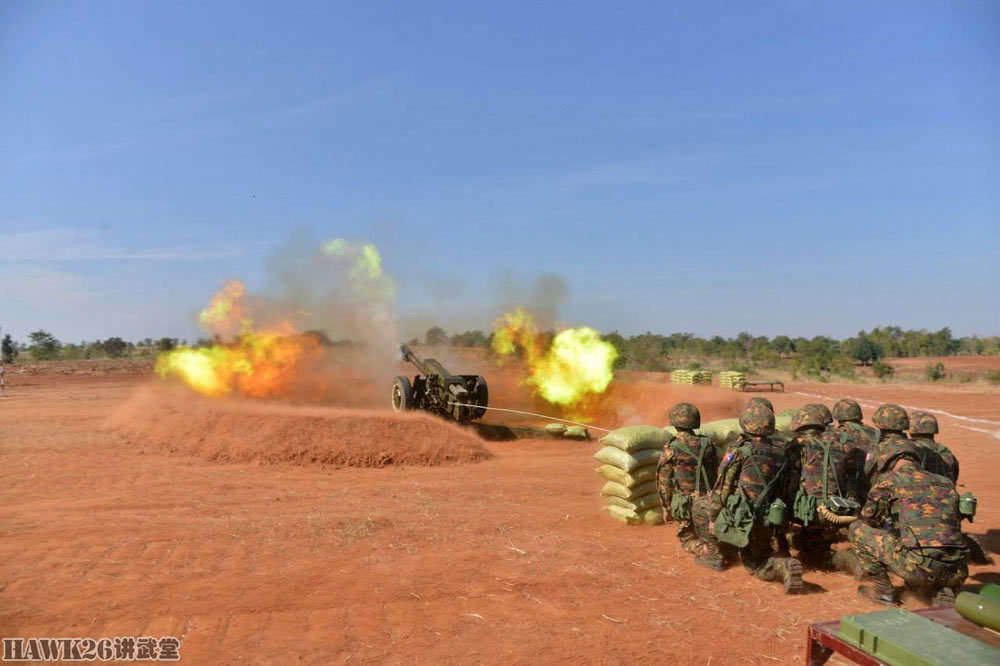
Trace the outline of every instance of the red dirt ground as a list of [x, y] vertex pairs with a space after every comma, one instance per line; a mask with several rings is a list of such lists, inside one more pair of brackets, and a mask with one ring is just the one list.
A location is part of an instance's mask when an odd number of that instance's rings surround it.
[[[495, 457], [475, 464], [362, 468], [280, 463], [290, 444], [260, 434], [239, 444], [241, 451], [264, 451], [240, 463], [213, 462], [199, 456], [220, 446], [198, 431], [198, 420], [149, 433], [182, 435], [189, 442], [172, 453], [140, 438], [141, 424], [124, 440], [106, 429], [122, 427], [123, 407], [140, 419], [162, 407], [136, 411], [135, 393], [152, 380], [129, 376], [9, 376], [9, 397], [0, 404], [0, 636], [179, 636], [183, 662], [195, 664], [461, 663], [730, 664], [802, 663], [807, 622], [876, 609], [854, 595], [855, 581], [833, 574], [806, 572], [811, 594], [786, 598], [775, 585], [752, 580], [736, 567], [720, 575], [697, 567], [678, 546], [672, 527], [625, 527], [609, 519], [600, 507], [601, 479], [593, 472], [595, 443], [530, 440], [480, 444]], [[638, 421], [661, 423], [671, 402], [686, 398], [702, 406], [706, 419], [731, 416], [747, 396], [715, 387], [678, 387], [652, 377], [619, 384], [598, 409], [595, 426]], [[891, 400], [1000, 423], [1000, 403], [995, 392], [944, 386], [931, 387], [793, 384], [787, 394], [768, 394], [779, 410], [813, 399], [799, 394], [857, 395], [873, 402]], [[994, 427], [942, 416], [942, 437], [962, 460], [963, 485], [979, 495], [980, 514], [968, 529], [1000, 553], [999, 439], [958, 426]], [[491, 404], [530, 407], [535, 403], [509, 372], [490, 372]], [[249, 422], [231, 432], [263, 430], [269, 411], [280, 421], [302, 408], [255, 403], [244, 410]], [[441, 429], [430, 426], [422, 435], [384, 429], [386, 451], [421, 450], [420, 438], [440, 437]], [[1000, 580], [996, 567], [972, 567], [969, 586]], [[319, 431], [333, 412], [307, 410]], [[385, 413], [364, 411], [357, 418], [385, 419]]]

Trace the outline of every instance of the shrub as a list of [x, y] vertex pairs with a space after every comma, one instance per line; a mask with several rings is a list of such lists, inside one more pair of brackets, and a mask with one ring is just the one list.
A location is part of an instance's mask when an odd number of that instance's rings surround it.
[[52, 360], [58, 358], [62, 344], [55, 336], [48, 332], [43, 330], [39, 330], [28, 334], [32, 344], [29, 349], [34, 360]]
[[987, 381], [993, 384], [1000, 384], [1000, 370], [996, 370], [989, 372], [986, 376]]
[[894, 375], [895, 369], [892, 365], [884, 363], [880, 361], [875, 361], [872, 366], [873, 372], [877, 378], [882, 379], [890, 378]]
[[856, 375], [854, 362], [850, 358], [843, 356], [839, 356], [834, 358], [831, 364], [831, 372], [843, 377], [853, 379]]
[[945, 377], [945, 369], [943, 364], [939, 362], [935, 364], [928, 363], [925, 368], [925, 376], [930, 381], [939, 381]]

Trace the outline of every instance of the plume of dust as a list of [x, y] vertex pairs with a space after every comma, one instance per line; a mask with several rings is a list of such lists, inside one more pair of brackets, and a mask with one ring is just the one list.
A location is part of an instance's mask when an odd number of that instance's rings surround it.
[[[292, 238], [273, 255], [271, 265], [272, 307], [294, 311], [296, 323], [301, 329], [323, 331], [331, 340], [357, 343], [349, 348], [334, 348], [330, 364], [337, 366], [326, 370], [339, 371], [348, 365], [348, 381], [367, 383], [366, 389], [377, 393], [379, 387], [398, 372], [400, 336], [396, 313], [396, 283], [386, 270], [379, 249], [371, 242], [341, 238], [319, 241], [310, 235], [301, 233]], [[331, 375], [323, 381], [336, 381]]]

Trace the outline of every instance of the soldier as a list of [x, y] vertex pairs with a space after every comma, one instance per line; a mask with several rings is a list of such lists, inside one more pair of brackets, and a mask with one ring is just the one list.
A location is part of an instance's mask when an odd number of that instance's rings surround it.
[[959, 474], [959, 463], [948, 447], [935, 441], [935, 436], [939, 431], [937, 419], [931, 414], [921, 411], [913, 411], [910, 417], [910, 438], [918, 447], [923, 455], [922, 466], [929, 472], [949, 477], [956, 485]]
[[700, 412], [693, 404], [682, 402], [672, 408], [669, 415], [670, 423], [677, 429], [677, 435], [667, 442], [657, 468], [657, 486], [665, 518], [673, 518], [678, 524], [677, 536], [684, 550], [691, 553], [695, 553], [697, 540], [691, 521], [691, 508], [694, 497], [708, 494], [715, 482], [718, 465], [718, 453], [709, 438], [695, 435], [694, 430], [700, 427]]
[[[862, 459], [880, 439], [879, 431], [862, 423], [863, 413], [860, 405], [854, 399], [844, 398], [835, 403], [831, 414], [838, 422], [835, 428], [838, 432], [843, 432], [849, 435], [863, 454]], [[854, 475], [859, 494], [859, 499], [863, 499], [867, 490], [867, 486], [862, 466], [850, 471]]]
[[880, 438], [880, 433], [874, 428], [862, 424], [863, 413], [860, 405], [852, 399], [845, 398], [838, 401], [833, 407], [832, 416], [839, 423], [835, 429], [856, 435], [858, 443], [864, 447], [865, 454]]
[[[959, 474], [959, 462], [948, 447], [936, 441], [934, 437], [939, 431], [937, 419], [933, 415], [922, 411], [913, 411], [910, 418], [910, 430], [911, 440], [918, 448], [921, 454], [921, 466], [929, 472], [950, 478], [956, 485]], [[977, 564], [994, 564], [993, 559], [973, 535], [965, 533], [964, 538], [969, 551], [969, 560]]]
[[859, 519], [851, 524], [848, 533], [858, 568], [874, 584], [859, 586], [858, 594], [883, 605], [895, 605], [899, 602], [889, 577], [890, 572], [902, 577], [907, 587], [932, 601], [933, 605], [953, 605], [955, 592], [967, 577], [967, 550], [960, 530], [959, 497], [951, 481], [945, 477], [929, 473], [920, 468], [919, 454], [914, 448], [898, 447], [894, 450], [886, 446], [877, 460], [877, 480], [872, 487]]
[[873, 422], [880, 432], [880, 437], [876, 444], [869, 449], [864, 464], [864, 480], [868, 489], [878, 482], [878, 476], [882, 473], [880, 469], [883, 464], [897, 453], [904, 451], [913, 452], [919, 464], [920, 459], [919, 448], [905, 436], [905, 432], [909, 427], [909, 417], [903, 408], [895, 404], [887, 403], [879, 406], [873, 417]]
[[789, 444], [793, 470], [789, 477], [789, 500], [794, 518], [802, 527], [797, 539], [800, 556], [804, 564], [824, 567], [835, 566], [849, 571], [848, 565], [835, 556], [831, 546], [837, 539], [840, 527], [852, 521], [852, 517], [842, 518], [839, 513], [855, 513], [861, 506], [857, 503], [856, 472], [862, 465], [858, 459], [863, 455], [855, 443], [855, 439], [846, 433], [824, 428], [833, 421], [829, 410], [823, 404], [807, 404], [795, 412], [791, 425], [796, 437]]
[[724, 544], [737, 548], [744, 567], [752, 574], [765, 581], [783, 582], [786, 594], [797, 593], [803, 590], [801, 565], [797, 559], [773, 556], [770, 538], [773, 524], [784, 524], [784, 515], [776, 516], [785, 504], [772, 502], [788, 468], [785, 445], [774, 439], [774, 413], [761, 404], [748, 405], [740, 415], [740, 425], [744, 433], [737, 447], [727, 453], [720, 466], [719, 475], [712, 493], [695, 499], [692, 519], [699, 538], [696, 563], [717, 570], [725, 569]]

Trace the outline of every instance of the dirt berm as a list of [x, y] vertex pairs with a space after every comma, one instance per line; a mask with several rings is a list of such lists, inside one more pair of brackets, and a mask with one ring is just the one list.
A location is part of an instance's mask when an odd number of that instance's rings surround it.
[[135, 449], [151, 447], [177, 454], [196, 456], [219, 462], [253, 462], [271, 464], [322, 465], [360, 467], [382, 467], [392, 465], [434, 466], [481, 461], [493, 457], [479, 439], [455, 426], [423, 414], [396, 414], [386, 411], [360, 410], [268, 404], [244, 400], [219, 400], [199, 396], [179, 387], [150, 385], [137, 390], [133, 397], [111, 415], [104, 426]]

